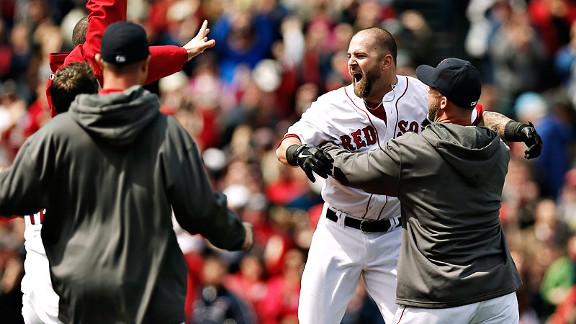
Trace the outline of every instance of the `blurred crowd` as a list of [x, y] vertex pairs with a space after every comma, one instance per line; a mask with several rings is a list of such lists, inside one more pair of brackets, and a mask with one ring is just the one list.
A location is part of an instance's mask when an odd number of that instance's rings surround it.
[[[158, 0], [128, 0], [128, 19], [144, 25], [153, 45], [170, 44], [183, 45], [195, 35], [203, 19], [209, 20], [210, 38], [216, 39], [216, 46], [186, 64], [182, 71], [146, 87], [159, 95], [164, 113], [175, 116], [197, 140], [214, 187], [228, 196], [229, 206], [255, 226], [255, 245], [249, 254], [225, 252], [211, 247], [203, 239], [183, 232], [175, 222], [175, 229], [189, 267], [188, 323], [296, 323], [300, 278], [314, 228], [320, 215], [322, 178], [312, 184], [300, 169], [285, 167], [276, 160], [275, 147], [288, 128], [319, 95], [349, 83], [346, 52], [350, 38], [359, 29], [376, 25], [387, 29], [398, 39], [398, 74], [412, 75], [419, 64], [436, 65], [443, 57], [454, 56], [468, 59], [483, 72], [484, 84], [480, 104], [522, 122], [532, 122], [544, 141], [542, 155], [533, 161], [523, 159], [523, 143], [510, 143], [512, 155], [503, 194], [501, 218], [511, 251], [525, 283], [518, 292], [522, 324], [575, 322], [576, 318], [576, 162], [573, 151], [576, 121], [576, 1], [572, 0]], [[0, 167], [8, 167], [22, 143], [50, 119], [45, 96], [45, 83], [50, 74], [48, 53], [70, 51], [72, 28], [85, 13], [85, 0], [0, 0]], [[0, 220], [0, 311], [3, 323], [20, 323], [20, 281], [23, 270], [23, 221], [19, 218]], [[360, 285], [342, 323], [383, 323], [377, 309]]]

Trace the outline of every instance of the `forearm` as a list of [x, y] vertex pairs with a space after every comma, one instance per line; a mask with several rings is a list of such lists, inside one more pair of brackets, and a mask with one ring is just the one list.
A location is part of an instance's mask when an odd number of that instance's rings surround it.
[[187, 61], [187, 53], [185, 49], [181, 47], [173, 45], [164, 45], [162, 46], [151, 46], [149, 47], [151, 58], [150, 58], [148, 75], [145, 84], [148, 84], [177, 72], [181, 70]]
[[93, 59], [95, 54], [100, 52], [101, 42], [102, 35], [107, 27], [114, 22], [126, 20], [127, 4], [127, 0], [91, 0], [86, 3], [86, 8], [89, 14], [88, 17], [88, 28], [86, 36], [86, 40], [84, 46], [85, 56], [89, 59]]
[[505, 136], [505, 132], [506, 124], [513, 120], [500, 113], [492, 111], [484, 111], [482, 115], [483, 123], [486, 127], [496, 132], [502, 139], [507, 140]]
[[353, 153], [334, 144], [331, 143], [321, 146], [333, 159], [333, 177], [344, 185], [361, 189], [367, 192], [377, 194], [397, 195], [398, 169], [387, 151], [378, 149], [369, 152], [361, 153]]
[[288, 166], [290, 165], [288, 162], [286, 155], [286, 150], [292, 145], [298, 145], [302, 144], [302, 143], [298, 137], [294, 136], [289, 136], [291, 137], [285, 137], [280, 144], [276, 150], [276, 155], [278, 160], [282, 163]]

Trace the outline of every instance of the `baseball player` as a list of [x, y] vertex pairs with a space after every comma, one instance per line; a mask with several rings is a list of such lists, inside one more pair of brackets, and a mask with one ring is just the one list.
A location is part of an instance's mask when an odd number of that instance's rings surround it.
[[[77, 93], [95, 93], [98, 89], [98, 81], [92, 80], [95, 76], [102, 85], [102, 72], [100, 67], [94, 59], [94, 55], [100, 51], [101, 37], [106, 27], [113, 22], [126, 19], [127, 0], [111, 1], [96, 0], [87, 2], [86, 7], [89, 12], [88, 17], [80, 20], [75, 27], [73, 33], [73, 39], [76, 46], [71, 53], [52, 53], [50, 57], [50, 67], [53, 72], [47, 84], [46, 94], [50, 108], [51, 117], [66, 111]], [[45, 211], [44, 209], [35, 214], [25, 216], [25, 248], [27, 253], [24, 266], [25, 272], [22, 282], [23, 302], [22, 314], [26, 324], [37, 323], [62, 323], [58, 319], [58, 308], [59, 296], [53, 291], [49, 273], [48, 262], [41, 239], [42, 222]], [[181, 69], [184, 63], [199, 54], [204, 50], [214, 45], [214, 41], [205, 38], [209, 31], [205, 20], [197, 35], [183, 47], [173, 46], [150, 46], [151, 57], [149, 65], [149, 72], [146, 83], [152, 82]], [[76, 84], [72, 83], [67, 94], [61, 94], [58, 102], [52, 102], [53, 81], [60, 71], [79, 62], [88, 62], [93, 70], [88, 79], [87, 72], [83, 74], [71, 68], [69, 72], [60, 73], [60, 77], [65, 77], [70, 73], [77, 75]], [[86, 76], [82, 84], [82, 75]], [[95, 89], [92, 81], [96, 81]]]
[[[397, 46], [393, 36], [385, 30], [374, 27], [359, 31], [351, 39], [348, 50], [348, 67], [352, 84], [329, 92], [319, 97], [295, 124], [291, 125], [278, 147], [276, 153], [279, 160], [286, 165], [299, 166], [306, 172], [311, 181], [315, 180], [313, 172], [325, 178], [330, 172], [328, 157], [314, 147], [326, 142], [333, 142], [353, 152], [366, 152], [386, 145], [387, 141], [408, 132], [420, 133], [427, 116], [427, 86], [415, 78], [396, 74], [396, 62]], [[367, 291], [376, 303], [386, 323], [390, 323], [397, 308], [395, 297], [397, 274], [396, 266], [399, 254], [401, 237], [400, 225], [400, 203], [397, 198], [384, 195], [376, 195], [342, 185], [332, 178], [327, 178], [321, 193], [325, 202], [320, 220], [314, 233], [302, 279], [298, 316], [301, 324], [339, 323], [362, 275]], [[529, 144], [530, 157], [538, 156], [541, 145], [533, 127], [523, 124], [519, 138]], [[483, 112], [484, 122], [499, 130], [499, 134], [504, 137], [504, 128], [511, 120], [495, 112]], [[476, 123], [481, 112], [473, 111], [471, 118]]]

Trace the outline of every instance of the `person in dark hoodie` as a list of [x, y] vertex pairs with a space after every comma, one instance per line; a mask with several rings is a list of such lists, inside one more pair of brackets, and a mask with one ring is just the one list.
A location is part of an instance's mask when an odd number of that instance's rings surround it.
[[253, 236], [250, 224], [242, 222], [239, 216], [227, 208], [226, 196], [212, 189], [195, 142], [186, 131], [174, 118], [160, 113], [158, 97], [140, 86], [146, 79], [149, 57], [147, 34], [141, 26], [127, 21], [112, 23], [103, 34], [101, 52], [96, 56], [103, 69], [104, 83], [100, 94], [82, 94], [77, 96], [67, 113], [57, 115], [23, 144], [11, 167], [0, 173], [0, 215], [25, 215], [46, 208], [42, 231], [42, 238], [50, 265], [50, 273], [54, 290], [59, 296], [59, 319], [66, 323], [179, 323], [185, 322], [184, 308], [186, 293], [187, 267], [173, 230], [172, 212], [181, 227], [191, 234], [201, 234], [215, 246], [229, 250], [247, 250], [252, 246]]
[[[41, 238], [42, 224], [44, 218], [45, 208], [36, 213], [24, 216], [25, 227], [24, 232], [24, 245], [26, 253], [24, 264], [25, 272], [21, 282], [22, 298], [22, 316], [25, 324], [40, 324], [44, 323], [57, 324], [62, 322], [58, 320], [58, 310], [59, 298], [52, 288], [49, 269], [49, 264]], [[53, 107], [58, 114], [66, 112], [76, 95], [84, 93], [95, 94], [99, 92], [99, 84], [92, 68], [87, 62], [74, 62], [60, 69], [55, 73], [50, 90], [52, 95]]]
[[481, 77], [479, 71], [467, 61], [455, 58], [447, 58], [435, 67], [425, 65], [417, 67], [416, 76], [429, 87], [428, 98], [428, 119], [433, 122], [425, 128], [421, 134], [407, 133], [390, 141], [378, 149], [360, 154], [352, 153], [332, 143], [324, 144], [322, 148], [333, 160], [332, 176], [344, 185], [360, 188], [371, 193], [397, 196], [401, 203], [402, 242], [398, 265], [398, 280], [395, 300], [399, 306], [392, 323], [517, 323], [519, 319], [516, 290], [522, 283], [514, 262], [509, 252], [499, 218], [502, 191], [510, 157], [509, 149], [496, 132], [484, 127], [476, 127], [471, 125], [471, 114], [481, 94]]

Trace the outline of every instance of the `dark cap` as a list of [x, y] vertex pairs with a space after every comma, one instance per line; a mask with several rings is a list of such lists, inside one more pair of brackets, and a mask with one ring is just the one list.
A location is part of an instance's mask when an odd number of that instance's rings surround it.
[[450, 101], [463, 108], [474, 108], [480, 98], [482, 85], [480, 72], [468, 61], [456, 58], [448, 58], [441, 61], [436, 68], [426, 65], [417, 66], [416, 73], [417, 78], [427, 85], [438, 90], [444, 96]]
[[109, 25], [102, 36], [101, 51], [100, 55], [105, 62], [115, 65], [122, 66], [127, 65], [141, 61], [147, 58], [149, 54], [147, 35], [143, 27], [135, 23], [127, 21], [119, 21]]

